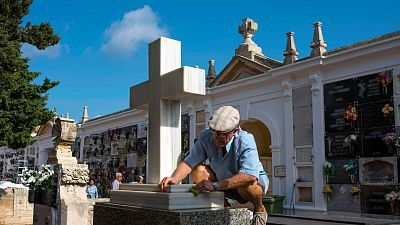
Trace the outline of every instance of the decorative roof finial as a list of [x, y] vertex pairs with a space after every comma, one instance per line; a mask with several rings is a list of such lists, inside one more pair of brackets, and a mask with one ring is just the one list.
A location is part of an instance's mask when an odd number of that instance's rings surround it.
[[299, 54], [297, 50], [296, 49], [294, 38], [294, 32], [288, 32], [287, 34], [286, 32], [287, 38], [286, 50], [285, 50], [283, 55], [285, 56], [284, 63], [285, 64], [290, 64], [296, 62], [298, 58], [297, 57]]
[[69, 113], [67, 111], [65, 118], [68, 119], [69, 119]]
[[314, 32], [313, 41], [310, 46], [312, 49], [311, 53], [311, 57], [322, 56], [325, 51], [326, 53], [326, 49], [327, 45], [323, 37], [322, 30], [322, 23], [320, 22], [316, 22], [312, 25], [314, 25]]
[[242, 24], [238, 27], [238, 31], [244, 38], [243, 42], [235, 51], [236, 54], [244, 56], [248, 58], [253, 59], [255, 54], [263, 55], [262, 53], [262, 49], [259, 47], [257, 45], [252, 39], [254, 35], [254, 33], [258, 28], [258, 24], [253, 20], [249, 18], [245, 18], [243, 19], [242, 20]]
[[215, 60], [208, 60], [209, 64], [208, 73], [206, 78], [207, 82], [208, 83], [212, 82], [215, 78], [216, 80], [215, 64]]
[[88, 113], [87, 106], [84, 106], [84, 109], [82, 117], [82, 122], [81, 123], [83, 124], [87, 121], [89, 117], [88, 118]]

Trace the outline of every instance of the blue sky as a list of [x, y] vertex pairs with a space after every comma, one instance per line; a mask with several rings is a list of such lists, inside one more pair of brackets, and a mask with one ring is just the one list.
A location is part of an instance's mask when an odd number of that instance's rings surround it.
[[329, 49], [332, 49], [395, 31], [400, 30], [399, 1], [394, 0], [382, 1], [307, 1], [290, 0], [280, 1], [207, 1], [159, 1], [125, 0], [107, 1], [103, 0], [91, 1], [81, 1], [35, 0], [28, 15], [23, 20], [35, 23], [49, 21], [61, 39], [59, 44], [44, 51], [38, 51], [30, 45], [23, 46], [24, 55], [31, 58], [29, 64], [32, 71], [42, 72], [39, 81], [47, 77], [55, 81], [60, 81], [60, 85], [51, 90], [48, 103], [48, 108], [55, 108], [59, 114], [69, 113], [72, 118], [80, 121], [84, 105], [88, 106], [90, 118], [129, 108], [129, 87], [147, 79], [147, 44], [161, 35], [182, 41], [182, 65], [197, 65], [204, 69], [208, 69], [208, 59], [215, 59], [217, 73], [222, 70], [234, 54], [234, 50], [243, 40], [236, 30], [243, 17], [253, 18], [260, 26], [253, 40], [262, 48], [265, 55], [278, 60], [283, 60], [283, 53], [286, 42], [286, 32], [295, 31], [295, 42], [301, 58], [309, 55], [313, 31], [313, 22], [319, 21], [323, 22], [323, 33]]

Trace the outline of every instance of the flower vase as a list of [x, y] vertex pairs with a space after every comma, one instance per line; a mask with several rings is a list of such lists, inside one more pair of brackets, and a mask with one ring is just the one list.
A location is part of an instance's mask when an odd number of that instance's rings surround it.
[[351, 120], [350, 124], [352, 129], [354, 129], [355, 124], [354, 120]]
[[34, 203], [35, 201], [35, 190], [31, 189], [29, 189], [28, 192], [28, 202], [30, 203]]
[[35, 190], [35, 198], [34, 196], [35, 201], [33, 201], [37, 204], [43, 204], [43, 193], [42, 189], [39, 189]]
[[391, 154], [393, 153], [393, 144], [389, 144], [388, 147], [388, 153]]
[[387, 96], [387, 86], [385, 85], [383, 86], [382, 87], [382, 94], [383, 96]]
[[52, 189], [46, 189], [48, 190], [43, 190], [43, 205], [51, 206], [53, 202], [54, 198], [55, 200], [54, 191], [56, 190]]
[[350, 175], [351, 183], [355, 183], [355, 175]]
[[327, 195], [327, 200], [329, 203], [330, 199], [330, 195]]
[[357, 201], [358, 196], [359, 195], [355, 194], [353, 196], [354, 203], [358, 202]]
[[355, 146], [351, 145], [350, 144], [349, 149], [350, 154], [352, 154], [354, 151], [354, 147]]
[[327, 175], [325, 175], [325, 183], [328, 184], [329, 182], [329, 176]]
[[393, 214], [394, 210], [394, 203], [392, 202], [390, 202], [391, 211]]

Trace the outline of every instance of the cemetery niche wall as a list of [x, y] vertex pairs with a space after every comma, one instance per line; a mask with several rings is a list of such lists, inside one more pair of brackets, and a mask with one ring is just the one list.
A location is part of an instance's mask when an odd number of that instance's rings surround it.
[[146, 160], [147, 138], [147, 123], [140, 123], [134, 125], [118, 128], [111, 129], [98, 133], [91, 134], [84, 139], [83, 150], [83, 161], [88, 164], [89, 170], [89, 177], [94, 179], [101, 197], [109, 197], [109, 193], [112, 181], [115, 179], [115, 173], [120, 171], [123, 175], [123, 182], [128, 183], [133, 181], [135, 175], [142, 175], [145, 179], [146, 173]]
[[393, 201], [390, 197], [392, 192], [399, 195], [399, 156], [396, 144], [397, 137], [399, 133], [395, 126], [393, 91], [393, 70], [387, 70], [368, 75], [325, 84], [324, 89], [325, 133], [325, 154], [328, 162], [332, 163], [334, 170], [334, 174], [325, 180], [332, 193], [326, 193], [328, 201], [328, 211], [341, 211], [377, 215], [400, 216], [400, 200]]

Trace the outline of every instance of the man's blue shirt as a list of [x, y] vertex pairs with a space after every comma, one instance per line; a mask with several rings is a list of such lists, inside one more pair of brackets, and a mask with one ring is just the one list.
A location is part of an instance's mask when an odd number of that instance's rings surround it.
[[221, 148], [217, 147], [214, 140], [214, 136], [209, 128], [203, 131], [202, 131], [198, 140], [195, 144], [190, 153], [184, 160], [192, 169], [200, 163], [206, 161], [204, 160], [209, 159], [211, 169], [215, 172], [217, 180], [218, 181], [229, 178], [239, 173], [245, 173], [254, 176], [259, 179], [260, 174], [265, 175], [262, 165], [259, 160], [257, 148], [253, 135], [240, 129], [236, 135], [232, 138], [226, 146], [227, 153], [223, 157], [223, 152]]

